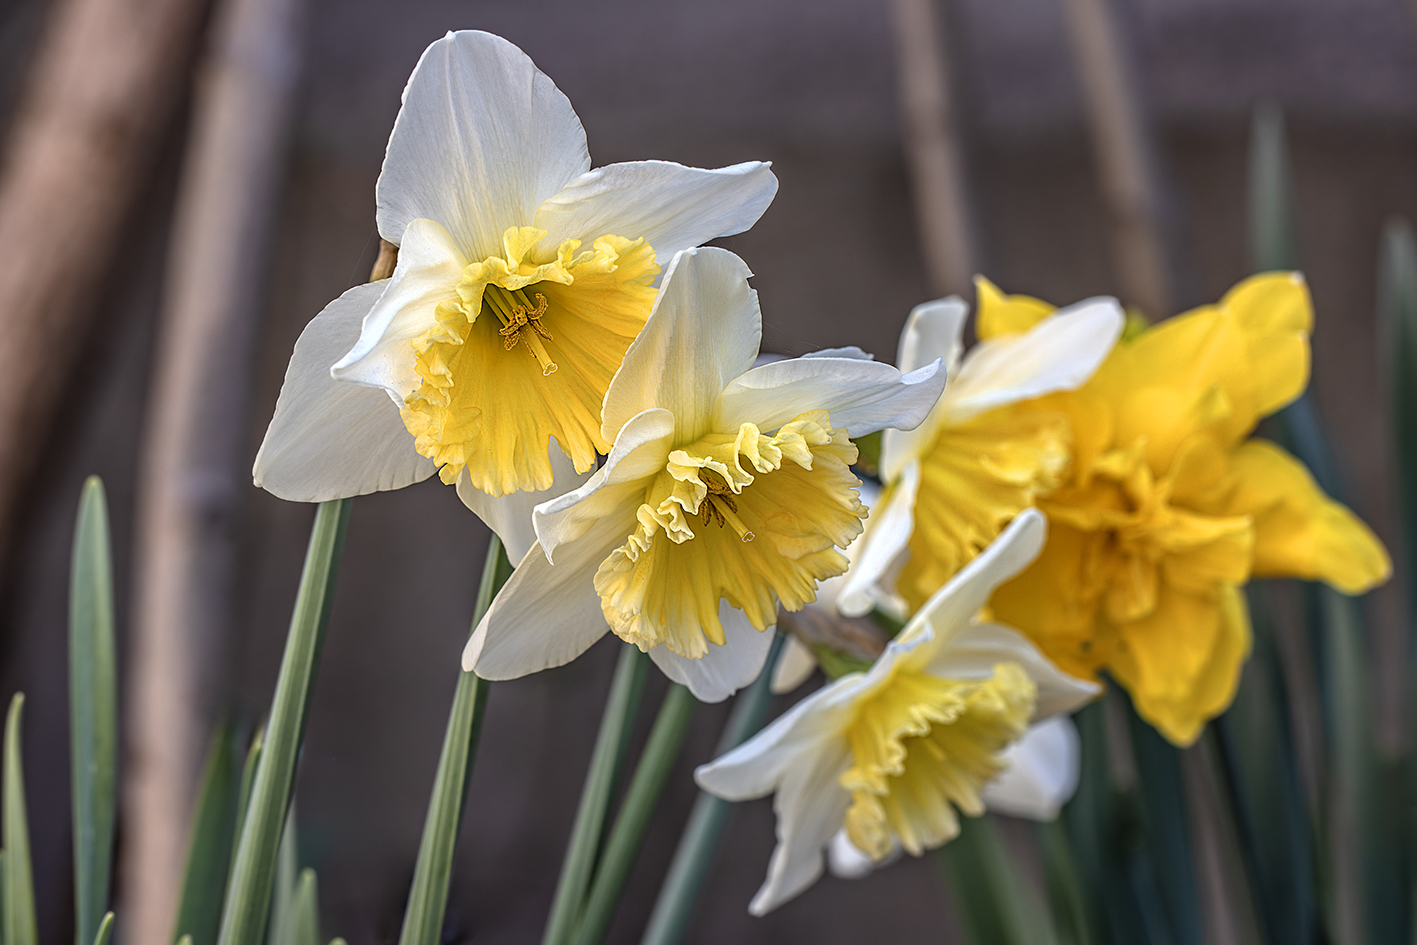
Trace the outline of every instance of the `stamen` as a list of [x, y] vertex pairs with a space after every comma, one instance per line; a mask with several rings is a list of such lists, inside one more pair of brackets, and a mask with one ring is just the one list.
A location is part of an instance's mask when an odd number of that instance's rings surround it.
[[738, 516], [732, 507], [719, 508], [718, 503], [723, 499], [708, 499], [704, 501], [713, 503], [715, 508], [715, 515], [721, 517], [720, 526], [725, 519], [744, 543], [753, 541], [755, 537], [754, 533], [750, 531]]
[[[523, 290], [511, 292], [490, 286], [484, 294], [503, 325], [499, 332], [504, 339], [504, 348], [509, 351], [515, 348], [519, 341], [525, 340], [532, 357], [542, 369], [543, 376], [548, 376], [558, 371], [558, 366], [551, 358], [542, 340], [551, 341], [553, 337], [540, 321], [548, 308], [548, 301], [542, 293], [535, 293], [536, 305], [532, 307]], [[507, 299], [502, 298], [505, 293], [510, 299], [510, 309]]]

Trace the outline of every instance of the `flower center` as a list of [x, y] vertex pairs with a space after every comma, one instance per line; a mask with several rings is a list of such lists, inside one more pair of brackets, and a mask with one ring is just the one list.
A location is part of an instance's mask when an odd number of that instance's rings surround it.
[[860, 532], [867, 513], [856, 492], [859, 482], [848, 468], [858, 454], [843, 430], [832, 429], [826, 411], [811, 411], [768, 436], [747, 422], [734, 434], [711, 434], [669, 454], [667, 467], [652, 480], [637, 512], [637, 529], [600, 565], [594, 581], [607, 620], [616, 634], [646, 650], [663, 643], [679, 655], [695, 659], [707, 654], [708, 643], [723, 645], [726, 640], [720, 618], [721, 601], [739, 609], [759, 631], [775, 625], [778, 605], [795, 611], [816, 599], [817, 582], [844, 572], [849, 562], [841, 552]]
[[406, 398], [402, 417], [419, 453], [437, 462], [443, 482], [455, 483], [466, 469], [471, 486], [496, 497], [519, 490], [543, 490], [553, 485], [547, 445], [553, 436], [581, 473], [594, 467], [597, 453], [609, 453], [610, 446], [600, 435], [600, 408], [610, 381], [647, 318], [655, 293], [652, 283], [659, 270], [653, 249], [643, 241], [605, 235], [583, 250], [578, 240], [566, 240], [551, 254], [538, 248], [545, 230], [515, 226], [504, 233], [504, 254], [468, 264], [456, 286], [448, 286], [449, 298], [436, 306], [433, 326], [412, 341], [420, 386]]
[[541, 369], [544, 377], [558, 371], [558, 365], [552, 360], [542, 340], [553, 341], [553, 336], [543, 327], [541, 320], [548, 308], [546, 296], [539, 292], [535, 293], [535, 307], [531, 304], [524, 289], [511, 291], [490, 284], [483, 291], [483, 306], [485, 311], [491, 311], [502, 324], [499, 334], [503, 337], [505, 350], [512, 351], [520, 341], [525, 340], [530, 354]]
[[959, 832], [956, 808], [973, 817], [985, 812], [980, 790], [1003, 769], [998, 755], [1025, 732], [1036, 701], [1036, 686], [1017, 663], [996, 664], [992, 677], [980, 680], [942, 679], [903, 664], [878, 690], [863, 700], [845, 734], [854, 764], [840, 777], [841, 784], [854, 798], [844, 824], [852, 843], [878, 861], [890, 853], [893, 836], [912, 856], [947, 842]]

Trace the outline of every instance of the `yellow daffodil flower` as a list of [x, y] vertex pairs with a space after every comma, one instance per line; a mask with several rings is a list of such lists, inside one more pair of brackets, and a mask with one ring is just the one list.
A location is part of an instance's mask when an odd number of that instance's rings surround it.
[[[1232, 700], [1252, 638], [1241, 586], [1252, 577], [1292, 577], [1325, 581], [1343, 593], [1358, 594], [1388, 578], [1391, 563], [1381, 543], [1351, 511], [1325, 496], [1300, 462], [1271, 442], [1249, 438], [1257, 422], [1296, 398], [1308, 383], [1312, 311], [1306, 285], [1298, 274], [1278, 273], [1247, 278], [1219, 301], [1141, 331], [1120, 343], [1093, 379], [1076, 391], [1042, 398], [1030, 406], [1044, 415], [1068, 415], [1073, 432], [1073, 465], [1065, 483], [1037, 500], [1050, 522], [1049, 542], [1036, 564], [997, 592], [991, 604], [996, 617], [1024, 631], [1064, 670], [1088, 678], [1104, 668], [1129, 691], [1139, 714], [1176, 744], [1188, 745]], [[1004, 297], [996, 291], [981, 292], [980, 336], [991, 339], [1007, 337], [1050, 319], [1048, 307], [1036, 300]]]
[[601, 403], [611, 379], [649, 314], [662, 261], [685, 248], [748, 229], [769, 205], [778, 185], [767, 164], [754, 162], [708, 171], [655, 160], [591, 168], [584, 129], [566, 97], [518, 48], [493, 34], [452, 32], [427, 48], [408, 81], [376, 188], [378, 233], [400, 249], [392, 278], [351, 289], [315, 317], [297, 343], [277, 407], [253, 471], [256, 483], [284, 499], [318, 501], [407, 486], [437, 473], [506, 539], [516, 561], [531, 541], [530, 511], [559, 477], [564, 488], [582, 481], [611, 443], [601, 435]]
[[858, 453], [848, 437], [895, 425], [909, 427], [921, 422], [939, 397], [945, 378], [939, 361], [904, 376], [892, 366], [845, 357], [806, 357], [753, 367], [761, 335], [761, 313], [744, 263], [728, 251], [713, 248], [682, 252], [671, 263], [645, 328], [629, 350], [605, 397], [601, 434], [613, 446], [603, 467], [583, 486], [535, 508], [537, 541], [493, 603], [465, 650], [463, 666], [488, 679], [512, 678], [571, 661], [609, 630], [646, 651], [665, 673], [707, 702], [723, 698], [758, 675], [767, 652], [778, 606], [796, 610], [813, 600], [818, 582], [846, 570], [842, 550], [859, 534], [865, 514], [850, 467]]
[[748, 742], [696, 771], [696, 781], [707, 791], [735, 802], [775, 793], [778, 842], [764, 883], [749, 908], [761, 916], [809, 887], [823, 871], [823, 851], [843, 828], [851, 845], [877, 862], [890, 856], [896, 845], [914, 855], [947, 842], [959, 833], [958, 811], [974, 817], [985, 812], [981, 791], [1003, 768], [1002, 752], [1024, 734], [1030, 722], [1072, 710], [1097, 694], [1096, 685], [1061, 674], [1021, 633], [977, 617], [995, 587], [1027, 566], [1043, 546], [1046, 528], [1042, 514], [1027, 509], [990, 545], [924, 605], [868, 671], [845, 675], [803, 700]]
[[897, 364], [903, 371], [940, 356], [948, 366], [949, 378], [943, 395], [927, 421], [912, 431], [886, 430], [882, 440], [880, 474], [888, 488], [880, 508], [872, 517], [837, 606], [847, 615], [861, 615], [875, 608], [905, 612], [917, 607], [994, 538], [1013, 517], [1063, 480], [1069, 457], [1070, 437], [1066, 416], [1021, 408], [1020, 404], [1048, 393], [1076, 388], [1090, 378], [1117, 341], [1124, 321], [1120, 307], [1112, 299], [1095, 299], [1076, 305], [1017, 333], [986, 339], [963, 355], [962, 336], [969, 309], [955, 297], [918, 306], [911, 313], [901, 337]]

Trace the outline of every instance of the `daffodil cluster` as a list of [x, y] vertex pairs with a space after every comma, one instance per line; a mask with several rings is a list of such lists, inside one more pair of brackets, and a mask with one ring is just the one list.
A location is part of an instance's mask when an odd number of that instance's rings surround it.
[[[583, 127], [563, 94], [518, 48], [490, 34], [461, 31], [430, 45], [410, 77], [376, 190], [379, 235], [399, 249], [392, 277], [346, 291], [300, 335], [254, 473], [257, 484], [288, 500], [318, 501], [404, 487], [436, 474], [501, 536], [516, 568], [470, 637], [461, 664], [485, 679], [510, 679], [570, 662], [611, 631], [704, 701], [722, 700], [760, 675], [780, 612], [815, 607], [834, 621], [882, 611], [908, 621], [874, 661], [836, 666], [837, 677], [745, 744], [696, 772], [703, 788], [731, 800], [776, 793], [778, 846], [752, 911], [762, 914], [808, 887], [829, 859], [840, 875], [857, 875], [903, 851], [917, 855], [956, 836], [960, 816], [996, 809], [1050, 818], [1077, 782], [1077, 738], [1062, 716], [1096, 695], [1102, 670], [1129, 689], [1139, 714], [1182, 745], [1229, 704], [1251, 639], [1241, 588], [1253, 576], [1315, 577], [1353, 594], [1384, 580], [1391, 565], [1373, 534], [1277, 445], [1250, 437], [1258, 421], [1298, 396], [1308, 379], [1311, 310], [1302, 280], [1288, 273], [1252, 278], [1212, 305], [1122, 337], [1127, 319], [1114, 299], [1094, 299], [1062, 310], [979, 283], [978, 344], [965, 352], [966, 306], [957, 298], [928, 303], [909, 313], [895, 367], [850, 348], [757, 365], [763, 319], [745, 262], [704, 242], [751, 228], [773, 198], [778, 183], [765, 162], [706, 171], [653, 160], [591, 169]], [[855, 474], [859, 436], [882, 432], [879, 501]], [[778, 678], [785, 689], [811, 675], [814, 654], [798, 645]]]

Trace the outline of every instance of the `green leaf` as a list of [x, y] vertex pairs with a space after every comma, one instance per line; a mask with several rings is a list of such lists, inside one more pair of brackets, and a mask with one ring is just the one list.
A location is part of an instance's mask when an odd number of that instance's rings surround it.
[[75, 934], [78, 945], [93, 942], [107, 908], [114, 839], [117, 737], [117, 693], [114, 624], [113, 585], [108, 518], [103, 484], [91, 475], [83, 486], [72, 546], [69, 615], [69, 636], [72, 799], [75, 888]]
[[591, 878], [615, 782], [643, 687], [648, 657], [635, 646], [626, 644], [622, 647], [586, 777], [543, 940], [543, 945], [567, 945], [573, 934]]
[[1088, 902], [1083, 890], [1079, 870], [1066, 823], [1059, 817], [1036, 825], [1041, 847], [1050, 908], [1060, 945], [1094, 945], [1098, 940]]
[[294, 917], [294, 932], [290, 945], [320, 945], [318, 892], [316, 872], [307, 868], [300, 873], [295, 900]]
[[1190, 825], [1178, 751], [1149, 724], [1137, 715], [1129, 700], [1125, 700], [1133, 753], [1137, 767], [1140, 808], [1146, 843], [1172, 942], [1176, 945], [1202, 945], [1203, 933], [1193, 854], [1190, 843]]
[[215, 731], [205, 764], [194, 813], [173, 938], [186, 937], [196, 945], [212, 945], [216, 940], [233, 851], [238, 798], [238, 781], [235, 731], [231, 723], [222, 723]]
[[242, 826], [218, 939], [219, 945], [260, 945], [266, 928], [281, 833], [290, 801], [309, 700], [334, 589], [339, 557], [352, 500], [342, 499], [318, 505], [263, 745], [256, 767], [249, 806]]
[[625, 882], [669, 773], [678, 753], [696, 702], [686, 687], [672, 683], [664, 699], [596, 869], [575, 938], [576, 945], [600, 945], [608, 928]]
[[[236, 816], [233, 833], [233, 840], [241, 836], [249, 807], [255, 780], [255, 776], [264, 743], [265, 724], [264, 722], [254, 731], [243, 767], [236, 805]], [[236, 846], [233, 841], [231, 870], [235, 869]]]
[[3, 773], [3, 835], [5, 851], [3, 925], [5, 945], [37, 945], [37, 927], [21, 753], [20, 729], [24, 696], [18, 693], [12, 699], [5, 725]]
[[938, 855], [951, 889], [956, 910], [974, 945], [1059, 945], [1059, 939], [1042, 904], [1036, 900], [1015, 867], [992, 816], [961, 817], [959, 835], [938, 850]]
[[[700, 790], [648, 923], [641, 945], [676, 945], [683, 938], [731, 808], [732, 803]], [[777, 633], [761, 672], [752, 685], [737, 696], [733, 709], [714, 754], [718, 757], [735, 748], [761, 729], [772, 699], [771, 680], [778, 658], [787, 638], [783, 633]]]
[[1249, 186], [1249, 231], [1252, 268], [1255, 272], [1299, 269], [1292, 190], [1283, 113], [1274, 103], [1264, 103], [1254, 110], [1251, 125]]
[[268, 945], [294, 945], [296, 926], [296, 899], [299, 880], [298, 837], [295, 814], [295, 804], [291, 802], [282, 833], [278, 853], [269, 926]]
[[[448, 895], [455, 848], [490, 685], [472, 672], [462, 672], [459, 676], [429, 804], [399, 945], [439, 945]], [[488, 547], [472, 624], [474, 631], [498, 591], [510, 576], [513, 569], [495, 533]]]
[[[114, 913], [111, 911], [105, 913], [96, 931], [93, 941], [93, 945], [107, 945], [111, 940], [114, 923]], [[187, 945], [191, 945], [190, 938], [186, 940]]]

